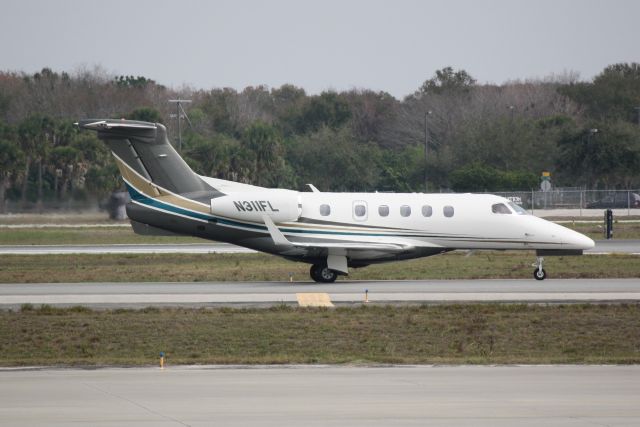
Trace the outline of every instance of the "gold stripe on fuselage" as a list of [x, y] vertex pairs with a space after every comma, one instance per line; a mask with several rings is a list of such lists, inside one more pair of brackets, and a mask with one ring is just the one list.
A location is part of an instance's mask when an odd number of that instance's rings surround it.
[[[179, 207], [206, 214], [210, 214], [210, 209], [208, 205], [178, 195], [158, 186], [141, 175], [132, 168], [114, 153], [113, 154], [117, 165], [124, 179], [134, 187], [139, 192], [148, 197]], [[400, 231], [406, 233], [419, 233], [422, 231], [416, 230], [393, 230], [374, 228], [355, 227], [335, 225], [316, 224], [293, 222], [277, 224], [281, 227], [311, 231], [363, 232], [368, 233], [393, 234]], [[239, 221], [235, 218], [227, 218], [234, 221]], [[250, 224], [263, 224], [259, 223], [248, 222]]]
[[179, 196], [157, 185], [143, 177], [116, 155], [114, 155], [117, 165], [124, 179], [137, 189], [137, 191], [148, 197], [183, 208], [193, 210], [202, 213], [210, 214], [208, 206], [202, 203]]

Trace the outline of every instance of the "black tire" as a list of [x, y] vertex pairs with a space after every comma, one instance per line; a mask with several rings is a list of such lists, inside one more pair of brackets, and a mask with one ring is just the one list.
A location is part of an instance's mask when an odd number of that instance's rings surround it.
[[316, 282], [321, 282], [321, 279], [319, 273], [321, 266], [317, 265], [312, 265], [310, 268], [310, 277]]
[[539, 270], [541, 269], [536, 268], [533, 274], [535, 279], [538, 280], [544, 280], [546, 277], [546, 271], [543, 269]]
[[312, 265], [310, 269], [310, 275], [313, 280], [320, 283], [332, 283], [336, 281], [338, 275], [336, 271], [330, 269], [326, 266], [322, 265]]

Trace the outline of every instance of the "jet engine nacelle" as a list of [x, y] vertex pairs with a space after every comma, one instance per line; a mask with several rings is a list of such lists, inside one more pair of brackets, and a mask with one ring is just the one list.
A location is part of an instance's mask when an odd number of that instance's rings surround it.
[[263, 222], [263, 216], [267, 215], [276, 223], [280, 222], [295, 221], [300, 217], [302, 209], [299, 193], [295, 191], [280, 189], [271, 189], [259, 192], [247, 192], [229, 193], [224, 196], [212, 199], [210, 203], [210, 209], [212, 214], [224, 217], [241, 220], [256, 222]]

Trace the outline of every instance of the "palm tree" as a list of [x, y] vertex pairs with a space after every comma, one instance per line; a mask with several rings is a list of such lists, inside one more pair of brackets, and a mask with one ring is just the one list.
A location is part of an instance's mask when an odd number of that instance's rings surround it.
[[55, 140], [55, 123], [48, 117], [37, 114], [28, 117], [19, 125], [18, 130], [19, 139], [22, 150], [25, 154], [24, 178], [22, 190], [22, 201], [23, 207], [26, 203], [27, 189], [31, 163], [35, 160], [38, 169], [37, 190], [37, 201], [38, 209], [42, 210], [43, 188], [43, 164], [46, 160], [52, 140]]
[[280, 146], [280, 141], [277, 130], [270, 125], [261, 121], [257, 121], [251, 125], [245, 130], [242, 141], [243, 145], [255, 154], [256, 184], [260, 186], [264, 181], [264, 170], [273, 164], [277, 159]]
[[24, 154], [20, 149], [16, 143], [5, 140], [0, 140], [0, 213], [6, 213], [6, 190], [11, 187], [11, 179], [17, 175], [23, 166], [24, 158]]

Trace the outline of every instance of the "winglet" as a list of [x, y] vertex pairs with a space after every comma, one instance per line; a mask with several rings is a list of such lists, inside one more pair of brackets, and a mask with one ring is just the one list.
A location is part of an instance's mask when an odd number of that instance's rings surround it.
[[271, 218], [267, 215], [263, 215], [262, 217], [265, 224], [275, 244], [279, 246], [293, 246], [293, 245], [276, 226]]
[[310, 184], [306, 184], [311, 190], [313, 192], [320, 192], [314, 185], [309, 183]]

